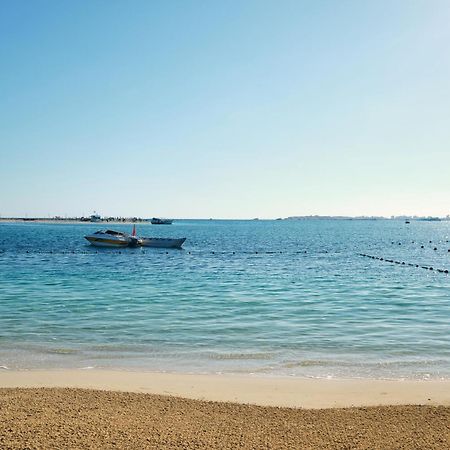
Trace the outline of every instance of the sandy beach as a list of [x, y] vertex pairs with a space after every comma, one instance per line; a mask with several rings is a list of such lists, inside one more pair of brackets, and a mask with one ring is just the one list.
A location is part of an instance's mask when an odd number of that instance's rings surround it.
[[441, 381], [322, 380], [274, 377], [248, 377], [85, 370], [65, 370], [61, 371], [46, 371], [0, 372], [0, 448], [276, 448], [298, 448], [319, 449], [352, 448], [447, 449], [450, 445], [450, 382]]
[[377, 380], [365, 379], [317, 379], [296, 377], [217, 375], [101, 370], [90, 370], [75, 369], [71, 370], [56, 370], [0, 371], [0, 388], [77, 388], [168, 395], [198, 400], [229, 402], [267, 406], [302, 408], [328, 408], [362, 406], [397, 405], [417, 405], [450, 406], [450, 381]]
[[266, 407], [192, 400], [168, 396], [107, 391], [56, 388], [42, 389], [0, 389], [0, 447], [5, 449], [42, 448], [150, 448], [171, 449], [186, 448], [207, 449], [262, 448], [283, 449], [448, 449], [450, 444], [450, 408], [425, 406], [390, 406], [338, 409], [302, 409]]

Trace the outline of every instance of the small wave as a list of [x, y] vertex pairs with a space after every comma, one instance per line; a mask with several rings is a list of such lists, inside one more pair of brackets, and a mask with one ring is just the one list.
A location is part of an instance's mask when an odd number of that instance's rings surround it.
[[334, 361], [316, 360], [303, 360], [301, 361], [290, 361], [283, 363], [281, 367], [286, 368], [304, 367], [319, 366], [332, 366], [338, 364]]
[[70, 355], [79, 353], [79, 350], [66, 348], [58, 348], [54, 349], [46, 349], [41, 352], [51, 354]]
[[220, 360], [267, 360], [272, 359], [273, 355], [269, 353], [217, 353], [213, 353], [208, 355], [209, 359]]
[[1, 365], [3, 366], [0, 366], [0, 369], [3, 370], [10, 370], [9, 367], [5, 366]]
[[151, 354], [153, 353], [157, 354], [162, 352], [157, 349], [151, 348], [144, 346], [125, 344], [103, 344], [101, 345], [93, 345], [87, 348], [88, 350], [96, 352], [122, 353], [142, 353]]

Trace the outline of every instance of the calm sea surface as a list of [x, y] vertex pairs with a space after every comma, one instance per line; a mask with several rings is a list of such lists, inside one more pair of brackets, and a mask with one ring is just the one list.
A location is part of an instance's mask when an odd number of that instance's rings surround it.
[[[321, 377], [423, 378], [450, 378], [450, 276], [435, 269], [450, 269], [450, 222], [413, 222], [408, 226], [402, 221], [179, 221], [170, 226], [137, 225], [138, 235], [188, 237], [183, 250], [148, 249], [95, 249], [82, 236], [105, 226], [93, 224], [0, 223], [0, 370], [38, 368], [108, 368], [205, 373], [245, 373]], [[363, 257], [360, 253], [397, 261], [405, 265]], [[131, 225], [109, 225], [113, 229], [131, 231]]]

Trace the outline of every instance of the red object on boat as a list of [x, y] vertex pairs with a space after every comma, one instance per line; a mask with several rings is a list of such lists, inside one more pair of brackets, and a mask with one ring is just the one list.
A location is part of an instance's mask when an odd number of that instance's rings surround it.
[[136, 228], [134, 224], [133, 226], [132, 235], [133, 237], [136, 236]]

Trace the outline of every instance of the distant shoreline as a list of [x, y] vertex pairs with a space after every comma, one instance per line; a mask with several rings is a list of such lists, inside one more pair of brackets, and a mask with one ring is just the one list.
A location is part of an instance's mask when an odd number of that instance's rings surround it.
[[[313, 221], [324, 220], [347, 221], [404, 221], [427, 222], [431, 222], [450, 221], [450, 216], [442, 217], [420, 217], [416, 216], [412, 217], [380, 217], [358, 216], [354, 217], [346, 216], [294, 216], [285, 218], [267, 219], [252, 218], [246, 219], [200, 218], [183, 218], [173, 219], [176, 221]], [[49, 223], [62, 224], [67, 223], [72, 224], [76, 223], [93, 224], [110, 224], [149, 223], [151, 219], [145, 218], [108, 218], [92, 221], [85, 218], [55, 218], [27, 217], [0, 217], [0, 222], [7, 223]]]
[[64, 224], [86, 224], [90, 225], [97, 224], [119, 224], [146, 223], [150, 223], [150, 221], [146, 219], [132, 220], [133, 219], [115, 220], [105, 220], [93, 222], [89, 221], [85, 221], [78, 219], [63, 219], [41, 218], [0, 218], [0, 222], [7, 223], [41, 223]]

